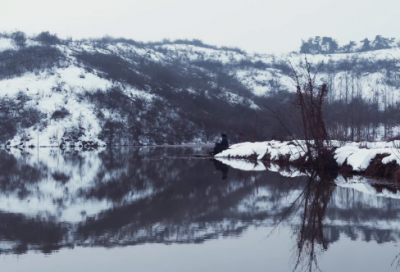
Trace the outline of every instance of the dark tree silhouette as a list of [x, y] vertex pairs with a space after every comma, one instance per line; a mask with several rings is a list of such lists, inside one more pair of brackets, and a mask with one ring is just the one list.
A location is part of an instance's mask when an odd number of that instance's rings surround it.
[[16, 46], [20, 49], [24, 48], [26, 45], [27, 39], [25, 33], [21, 32], [22, 31], [18, 31], [13, 33], [12, 32], [11, 36]]

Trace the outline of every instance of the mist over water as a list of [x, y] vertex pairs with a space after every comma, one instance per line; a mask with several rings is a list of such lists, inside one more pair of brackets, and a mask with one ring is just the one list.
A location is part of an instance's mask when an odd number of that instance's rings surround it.
[[[315, 270], [319, 267], [324, 271], [396, 271], [400, 226], [398, 220], [400, 209], [400, 199], [369, 194], [352, 188], [341, 188], [331, 181], [313, 180], [307, 177], [286, 178], [277, 172], [238, 170], [215, 160], [191, 158], [190, 154], [207, 152], [207, 147], [145, 147], [125, 149], [101, 150], [88, 152], [66, 151], [55, 149], [0, 150], [0, 250], [4, 271], [108, 271], [117, 267], [119, 271], [253, 271], [268, 271]], [[396, 187], [374, 185], [377, 193], [385, 189], [397, 194]]]

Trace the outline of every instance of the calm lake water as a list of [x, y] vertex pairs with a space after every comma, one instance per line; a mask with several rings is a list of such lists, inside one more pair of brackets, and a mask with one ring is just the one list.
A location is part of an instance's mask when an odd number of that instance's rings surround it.
[[190, 154], [207, 152], [207, 147], [150, 147], [86, 152], [67, 152], [55, 149], [25, 150], [0, 150], [0, 264], [2, 271], [241, 271], [321, 271], [399, 271], [398, 262], [400, 231], [400, 196], [395, 185], [375, 183], [371, 185], [362, 183], [351, 186], [336, 186], [333, 181], [315, 181], [305, 176], [292, 178], [289, 170], [278, 172], [276, 167], [270, 167], [271, 171], [247, 171], [252, 169], [237, 162], [231, 164], [234, 168], [217, 161], [190, 158]]

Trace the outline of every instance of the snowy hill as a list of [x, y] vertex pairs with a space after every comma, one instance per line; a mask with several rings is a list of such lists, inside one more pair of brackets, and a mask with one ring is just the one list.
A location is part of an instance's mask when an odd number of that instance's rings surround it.
[[[213, 142], [220, 132], [241, 136], [232, 140], [265, 139], [285, 132], [267, 112], [264, 105], [288, 112], [293, 107], [291, 96], [295, 89], [292, 65], [300, 74], [305, 70], [305, 55], [294, 53], [278, 56], [247, 53], [234, 48], [219, 48], [194, 41], [185, 41], [143, 44], [129, 40], [108, 38], [86, 41], [58, 40], [51, 42], [45, 39], [28, 38], [22, 46], [11, 35], [0, 35], [0, 140], [2, 144], [33, 146], [54, 146], [110, 144], [172, 144]], [[357, 98], [363, 110], [367, 109], [365, 105], [376, 105], [376, 114], [369, 119], [360, 121], [358, 137], [370, 137], [370, 129], [374, 129], [373, 139], [395, 136], [390, 128], [397, 125], [396, 120], [383, 115], [396, 107], [399, 100], [399, 90], [398, 62], [400, 49], [387, 49], [358, 53], [306, 56], [314, 68], [325, 62], [318, 73], [317, 81], [327, 83], [329, 87], [329, 102], [335, 110], [335, 100], [350, 106]], [[337, 116], [327, 120], [328, 127], [351, 126], [347, 122], [336, 125], [341, 119]], [[346, 108], [346, 116], [353, 114], [358, 104]]]

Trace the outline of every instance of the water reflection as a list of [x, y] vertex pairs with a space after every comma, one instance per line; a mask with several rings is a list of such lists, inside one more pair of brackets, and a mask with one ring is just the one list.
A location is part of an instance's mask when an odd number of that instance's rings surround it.
[[223, 180], [227, 178], [228, 176], [229, 166], [215, 159], [210, 160], [214, 163], [215, 171], [216, 172], [220, 171], [222, 174], [222, 178]]
[[[379, 243], [399, 241], [400, 229], [397, 220], [400, 209], [400, 200], [396, 198], [397, 188], [386, 184], [376, 183], [369, 186], [348, 188], [348, 183], [341, 184], [337, 181], [321, 179], [314, 176], [292, 177], [294, 169], [279, 169], [272, 165], [263, 165], [246, 162], [208, 160], [191, 158], [190, 154], [203, 152], [192, 148], [135, 148], [137, 149], [103, 150], [88, 152], [64, 151], [47, 149], [22, 151], [16, 150], [0, 150], [0, 253], [22, 254], [35, 249], [47, 254], [65, 247], [111, 247], [152, 243], [172, 244], [179, 243], [191, 244], [221, 237], [240, 236], [251, 226], [285, 226], [291, 229], [293, 236], [293, 269], [311, 271], [319, 267], [318, 259], [332, 244], [340, 241], [340, 236], [345, 235], [354, 240], [375, 241]], [[271, 171], [255, 171], [266, 169]]]
[[320, 270], [318, 263], [318, 255], [327, 250], [330, 242], [333, 240], [325, 234], [324, 219], [328, 205], [331, 199], [334, 190], [336, 186], [332, 179], [321, 178], [313, 173], [308, 179], [308, 181], [299, 197], [294, 204], [299, 206], [301, 220], [299, 228], [294, 228], [293, 231], [296, 235], [297, 245], [293, 258], [295, 263], [294, 270], [306, 270], [311, 271], [316, 270]]

